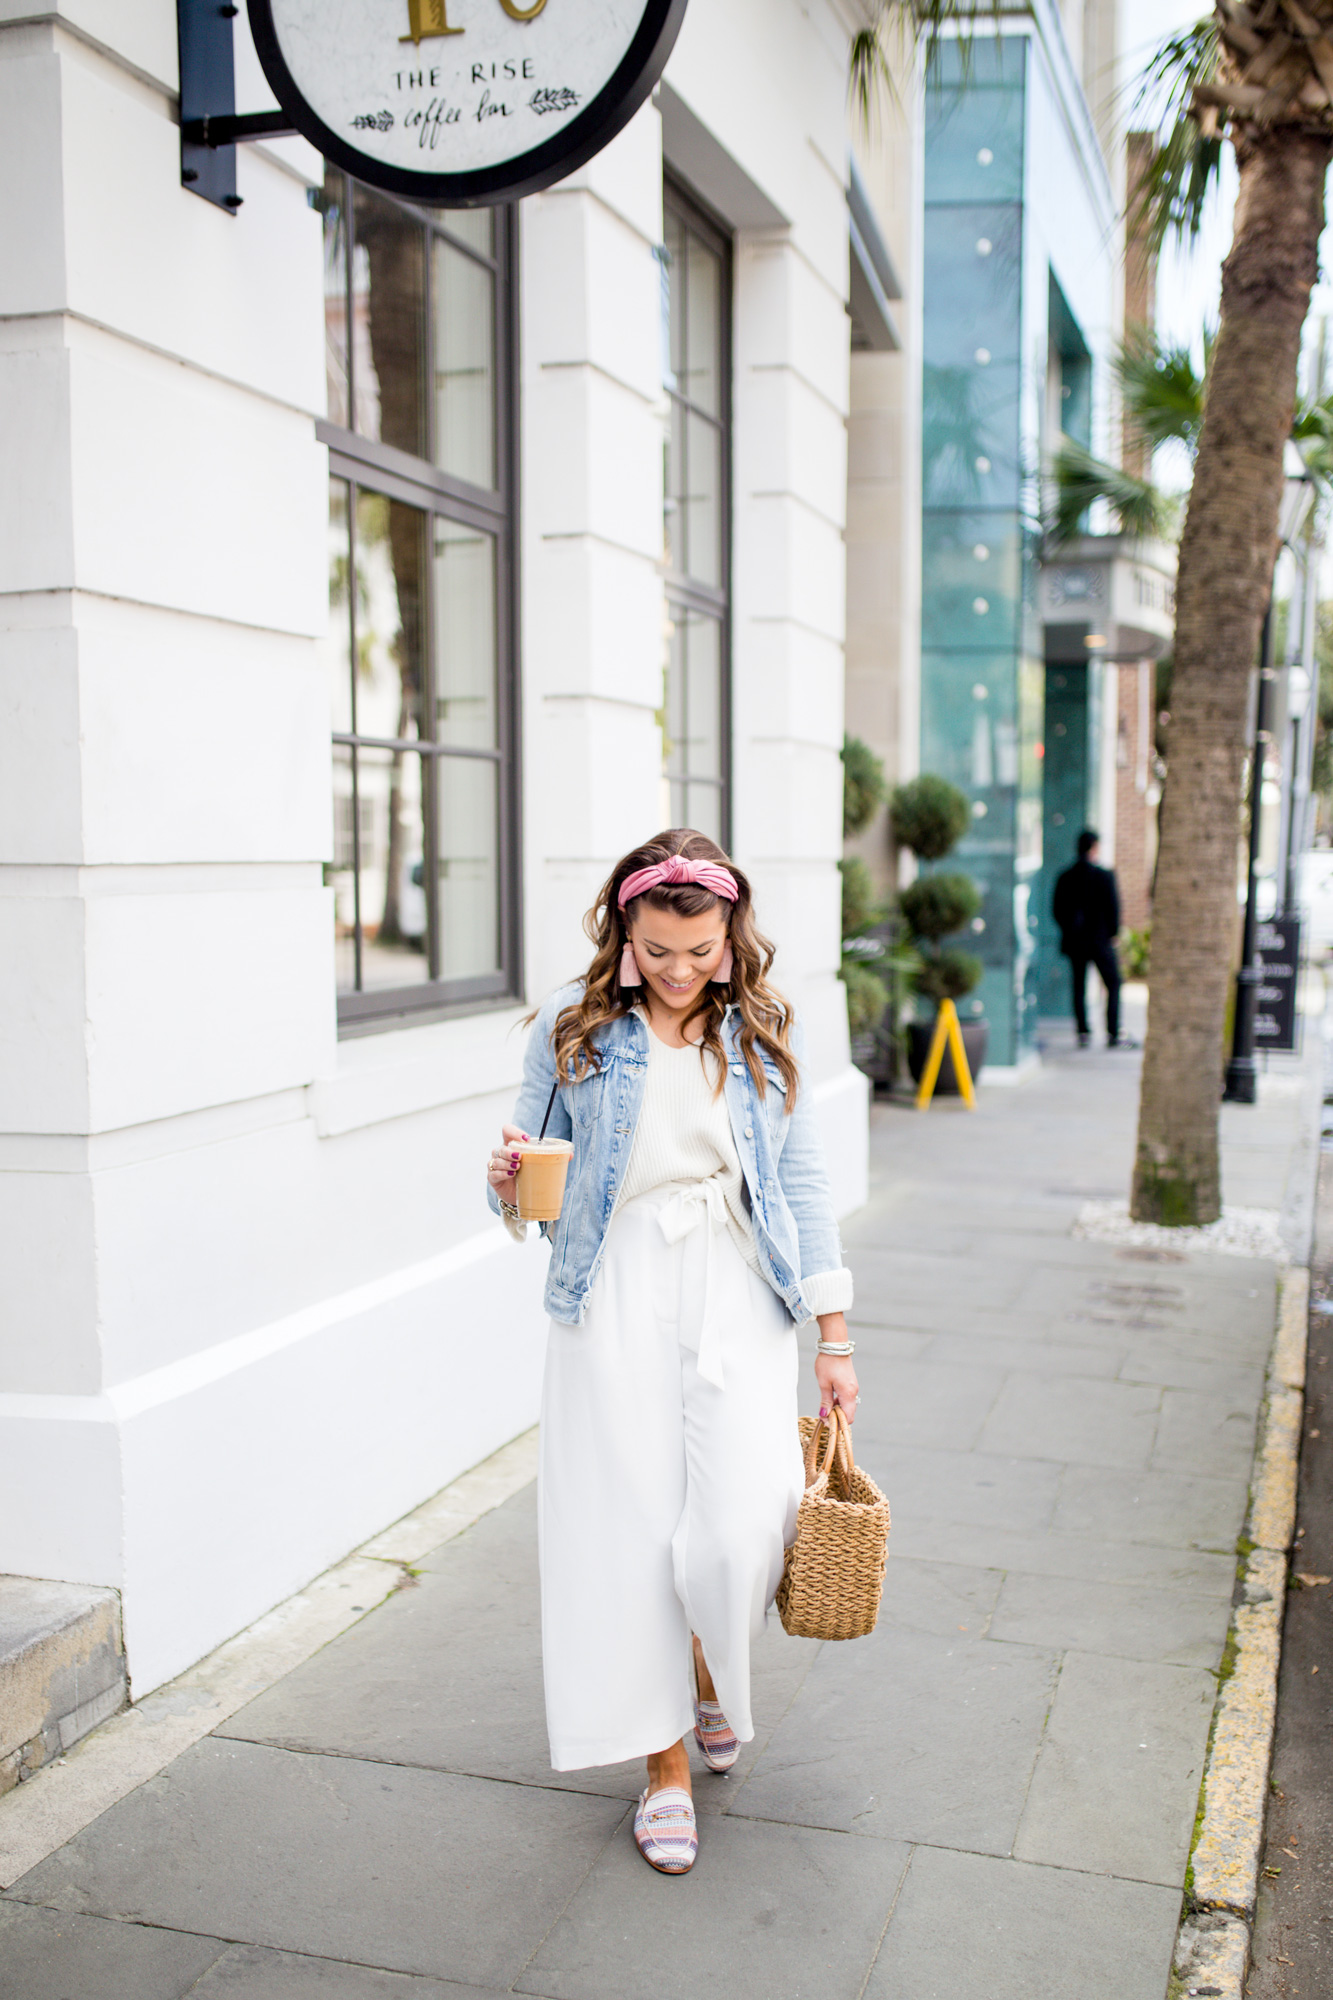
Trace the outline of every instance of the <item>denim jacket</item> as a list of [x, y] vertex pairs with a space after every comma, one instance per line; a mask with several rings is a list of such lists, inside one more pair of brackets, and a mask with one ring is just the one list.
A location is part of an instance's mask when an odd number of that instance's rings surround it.
[[[761, 1099], [739, 1049], [740, 1018], [729, 1006], [721, 1034], [727, 1058], [724, 1097], [749, 1199], [760, 1271], [786, 1305], [794, 1323], [803, 1324], [826, 1306], [809, 1300], [802, 1281], [843, 1275], [840, 1237], [833, 1211], [823, 1151], [807, 1089], [802, 1088], [790, 1117], [780, 1073], [766, 1055], [762, 1060], [769, 1088]], [[608, 1229], [628, 1164], [644, 1095], [649, 1029], [640, 1015], [631, 1014], [606, 1023], [596, 1038], [602, 1066], [578, 1082], [558, 1085], [546, 1135], [571, 1139], [574, 1149], [562, 1214], [556, 1222], [539, 1225], [553, 1246], [544, 1303], [553, 1320], [581, 1324], [601, 1262]], [[541, 1007], [527, 1043], [523, 1082], [513, 1121], [525, 1132], [538, 1134], [555, 1079], [551, 1034], [558, 1013], [577, 999], [582, 985], [574, 982], [552, 995]], [[498, 1196], [488, 1187], [490, 1206], [499, 1214]], [[793, 1043], [800, 1054], [799, 1025]]]

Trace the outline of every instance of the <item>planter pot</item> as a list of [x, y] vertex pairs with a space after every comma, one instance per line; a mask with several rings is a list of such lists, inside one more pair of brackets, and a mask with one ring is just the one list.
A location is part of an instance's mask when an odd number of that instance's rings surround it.
[[[985, 1061], [988, 1048], [989, 1030], [988, 1023], [984, 1018], [961, 1022], [963, 1045], [974, 1084]], [[935, 1023], [912, 1022], [907, 1026], [908, 1064], [913, 1082], [919, 1082], [925, 1067]], [[951, 1049], [946, 1045], [935, 1089], [937, 1094], [959, 1094]]]

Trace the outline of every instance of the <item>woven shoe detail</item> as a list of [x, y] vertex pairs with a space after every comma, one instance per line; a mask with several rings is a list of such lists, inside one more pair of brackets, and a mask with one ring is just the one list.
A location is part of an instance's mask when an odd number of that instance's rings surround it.
[[695, 1699], [695, 1736], [701, 1753], [709, 1769], [717, 1773], [724, 1773], [730, 1770], [739, 1756], [741, 1745], [717, 1703]]
[[698, 1847], [696, 1820], [690, 1795], [681, 1788], [665, 1788], [649, 1797], [647, 1790], [640, 1796], [634, 1822], [634, 1836], [642, 1856], [658, 1871], [668, 1873], [685, 1873], [694, 1865]]

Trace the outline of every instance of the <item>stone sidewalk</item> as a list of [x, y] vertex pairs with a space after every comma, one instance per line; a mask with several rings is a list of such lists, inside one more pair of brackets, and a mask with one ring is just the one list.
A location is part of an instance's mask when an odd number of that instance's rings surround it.
[[[890, 1493], [895, 1519], [884, 1611], [872, 1639], [823, 1647], [770, 1630], [759, 1651], [756, 1739], [727, 1780], [698, 1771], [701, 1860], [678, 1882], [651, 1873], [628, 1831], [638, 1767], [553, 1776], [543, 1735], [532, 1488], [423, 1560], [417, 1578], [20, 1879], [0, 1902], [0, 1996], [20, 2000], [472, 2000], [507, 1992], [566, 2000], [705, 2000], [1164, 2000], [1274, 1317], [1276, 1269], [1269, 1261], [1119, 1248], [1071, 1236], [1081, 1201], [1124, 1194], [1132, 1143], [1138, 1059], [1054, 1046], [1042, 1071], [1015, 1089], [983, 1091], [980, 1110], [876, 1108], [872, 1200], [846, 1232], [858, 1289], [859, 1456]], [[1224, 1111], [1228, 1201], [1282, 1212], [1287, 1241], [1304, 1257], [1317, 1139], [1318, 1023], [1310, 1020], [1308, 1060], [1275, 1063], [1257, 1108]]]

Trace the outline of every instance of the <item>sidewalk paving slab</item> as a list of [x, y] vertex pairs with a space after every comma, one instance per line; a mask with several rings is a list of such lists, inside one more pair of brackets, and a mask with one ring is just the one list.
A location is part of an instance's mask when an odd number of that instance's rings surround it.
[[1057, 1655], [1047, 1649], [993, 1643], [959, 1632], [942, 1636], [883, 1625], [858, 1646], [824, 1647], [754, 1773], [745, 1783], [731, 1810], [756, 1818], [821, 1825], [882, 1838], [927, 1842], [1002, 1854], [1010, 1852], [1057, 1677]]
[[104, 1917], [64, 1913], [19, 1902], [0, 1901], [0, 1992], [27, 2000], [48, 2000], [57, 1995], [76, 2000], [179, 2000], [227, 1949], [223, 1940]]
[[863, 1840], [805, 1825], [768, 1826], [729, 1815], [708, 1821], [707, 1839], [716, 1864], [665, 1884], [645, 1867], [629, 1839], [609, 1845], [514, 1989], [559, 2000], [661, 2000], [664, 1992], [699, 2000], [734, 2000], [737, 1993], [808, 2000], [858, 1992], [889, 1917], [910, 1852], [902, 1842]]
[[1179, 1913], [1178, 1892], [1133, 1881], [1109, 1881], [1070, 1870], [929, 1848], [916, 1849], [889, 1930], [866, 1991], [865, 2000], [1055, 2000], [1125, 2000], [1138, 1994], [1162, 2000]]
[[1182, 1812], [1182, 1801], [1197, 1798], [1216, 1688], [1212, 1672], [1070, 1651], [1064, 1654], [1054, 1700], [1013, 1851], [1016, 1857], [1084, 1872], [1171, 1885], [1183, 1881], [1194, 1814]]
[[1248, 1489], [1238, 1478], [1149, 1468], [1126, 1475], [1097, 1466], [1068, 1466], [1064, 1475], [1053, 1524], [1057, 1531], [1096, 1540], [1155, 1545], [1213, 1554], [1224, 1560], [1217, 1573], [1229, 1597], [1234, 1581], [1233, 1551], [1245, 1517]]
[[24, 1897], [64, 1912], [125, 1917], [141, 1923], [481, 1985], [509, 1987], [626, 1814], [622, 1801], [546, 1789], [495, 1785], [470, 1778], [339, 1756], [306, 1755], [213, 1737], [202, 1741], [23, 1879]]
[[1081, 1577], [1056, 1578], [1015, 1571], [1005, 1576], [987, 1634], [997, 1640], [1056, 1647], [1154, 1663], [1213, 1669], [1225, 1640], [1230, 1608], [1228, 1599], [1171, 1588], [1116, 1585]]

